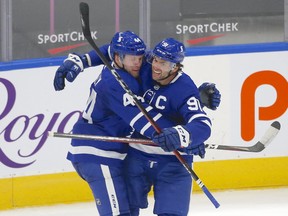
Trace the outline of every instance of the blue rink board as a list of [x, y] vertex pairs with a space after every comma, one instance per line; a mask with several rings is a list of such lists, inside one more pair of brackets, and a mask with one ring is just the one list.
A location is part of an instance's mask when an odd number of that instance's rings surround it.
[[[191, 48], [191, 47], [186, 49], [186, 56], [197, 56], [210, 55], [231, 54], [244, 53], [261, 52], [288, 51], [288, 42], [275, 42], [273, 43], [265, 43], [249, 44], [231, 45], [213, 46], [209, 46], [201, 47], [199, 46]], [[41, 58], [37, 59], [17, 60], [9, 62], [0, 62], [0, 72], [3, 71], [30, 68], [44, 67], [51, 66], [57, 66], [61, 64], [66, 57], [61, 57]]]

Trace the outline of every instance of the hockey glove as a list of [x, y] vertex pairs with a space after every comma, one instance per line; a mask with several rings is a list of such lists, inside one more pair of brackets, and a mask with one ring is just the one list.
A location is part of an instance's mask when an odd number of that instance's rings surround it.
[[203, 159], [205, 156], [206, 151], [205, 148], [205, 144], [203, 143], [200, 144], [195, 146], [193, 145], [194, 146], [190, 146], [184, 149], [183, 151], [190, 155], [198, 155]]
[[62, 64], [57, 70], [54, 77], [54, 88], [56, 91], [63, 90], [65, 86], [65, 77], [69, 82], [73, 82], [78, 75], [78, 74], [84, 70], [84, 68], [88, 67], [87, 61], [85, 56], [81, 56], [73, 53], [68, 55], [68, 59], [67, 57]]
[[190, 138], [190, 134], [185, 127], [186, 126], [176, 125], [178, 126], [163, 129], [162, 133], [158, 134], [153, 134], [152, 138], [153, 142], [157, 144], [166, 152], [170, 152], [180, 148], [186, 147], [191, 143]]
[[218, 89], [216, 88], [214, 83], [210, 83], [206, 82], [202, 84], [198, 89], [200, 93], [200, 95], [201, 103], [208, 108], [214, 110], [216, 110], [219, 105], [221, 101], [221, 95]]

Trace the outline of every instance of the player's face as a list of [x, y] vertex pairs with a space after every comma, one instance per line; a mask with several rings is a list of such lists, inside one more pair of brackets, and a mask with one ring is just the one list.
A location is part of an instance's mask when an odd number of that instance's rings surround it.
[[143, 55], [139, 56], [129, 55], [125, 55], [122, 61], [121, 62], [127, 72], [129, 72], [133, 77], [137, 78], [139, 76], [139, 72], [143, 61]]
[[175, 64], [168, 61], [162, 59], [156, 56], [154, 56], [152, 63], [152, 79], [164, 85], [169, 83], [174, 77], [175, 76], [170, 76], [177, 71]]

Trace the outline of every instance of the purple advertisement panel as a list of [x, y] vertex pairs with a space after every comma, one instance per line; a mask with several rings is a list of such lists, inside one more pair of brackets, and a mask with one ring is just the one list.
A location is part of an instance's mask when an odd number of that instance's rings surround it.
[[0, 107], [0, 167], [1, 173], [0, 178], [12, 176], [41, 174], [70, 171], [74, 169], [66, 158], [71, 139], [64, 139], [48, 137], [49, 131], [70, 133], [74, 124], [81, 116], [88, 97], [90, 84], [95, 80], [98, 74], [98, 69], [87, 69], [83, 75], [78, 77], [76, 81], [72, 83], [67, 83], [64, 91], [58, 92], [54, 90], [53, 83], [54, 73], [58, 67], [44, 67], [40, 68], [35, 68], [7, 71], [2, 71], [0, 79], [0, 96], [1, 100]]

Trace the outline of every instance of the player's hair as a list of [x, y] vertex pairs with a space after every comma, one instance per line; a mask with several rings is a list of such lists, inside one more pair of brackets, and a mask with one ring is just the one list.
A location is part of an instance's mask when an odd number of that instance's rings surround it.
[[116, 52], [123, 59], [126, 54], [139, 56], [144, 54], [146, 50], [146, 46], [143, 40], [137, 35], [133, 32], [129, 31], [124, 31], [126, 32], [117, 32], [113, 37], [110, 44], [110, 55], [114, 61], [115, 56]]

